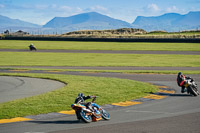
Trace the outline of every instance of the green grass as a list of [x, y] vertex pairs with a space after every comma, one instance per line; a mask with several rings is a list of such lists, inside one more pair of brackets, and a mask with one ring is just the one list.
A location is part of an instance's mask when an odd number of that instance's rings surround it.
[[[0, 104], [0, 119], [39, 114], [43, 113], [56, 112], [63, 110], [71, 110], [70, 106], [79, 92], [83, 92], [87, 95], [97, 95], [101, 97], [96, 102], [101, 105], [135, 99], [146, 95], [151, 92], [155, 92], [157, 89], [156, 87], [148, 84], [130, 80], [111, 78], [104, 78], [79, 76], [48, 74], [34, 74], [26, 73], [20, 74], [15, 73], [11, 74], [5, 73], [0, 73], [0, 75], [31, 76], [29, 77], [45, 78], [57, 80], [67, 83], [67, 86], [51, 92], [28, 98], [22, 99]], [[0, 66], [148, 66], [159, 66], [194, 67], [200, 67], [200, 55], [168, 55], [128, 54], [106, 54], [84, 53], [51, 53], [29, 52], [0, 52]], [[20, 41], [12, 40], [14, 41], [0, 40], [0, 49], [28, 49], [28, 45], [33, 42], [38, 49], [60, 49], [83, 50], [154, 50], [177, 51], [200, 51], [200, 43], [128, 43], [106, 42], [78, 42], [56, 41]], [[153, 73], [176, 74], [177, 71], [138, 70], [134, 71], [110, 70], [82, 70], [88, 72], [110, 72], [135, 73]], [[200, 71], [184, 71], [184, 72], [197, 74]], [[82, 71], [80, 70], [66, 70], [69, 71]], [[65, 69], [60, 71], [66, 71]]]
[[8, 118], [19, 117], [30, 115], [34, 115], [52, 112], [58, 112], [64, 110], [71, 110], [70, 106], [74, 101], [78, 93], [82, 92], [86, 95], [95, 95], [99, 96], [96, 102], [100, 105], [108, 104], [118, 102], [139, 98], [144, 96], [152, 92], [156, 92], [158, 88], [154, 86], [147, 83], [139, 82], [131, 80], [124, 79], [110, 78], [97, 77], [77, 76], [67, 75], [45, 74], [29, 74], [31, 73], [16, 74], [0, 73], [0, 75], [28, 76], [31, 77], [43, 78], [52, 79], [64, 82], [67, 84], [65, 87], [46, 93], [39, 95], [31, 97], [0, 104], [0, 119]]
[[77, 50], [140, 50], [167, 51], [200, 51], [200, 43], [154, 43], [130, 42], [80, 42], [72, 41], [74, 42], [66, 41], [35, 41], [17, 40], [0, 40], [0, 49], [27, 49], [28, 51], [28, 46], [32, 43], [39, 49], [58, 49]]
[[71, 53], [50, 53], [28, 52], [0, 52], [0, 66], [168, 66], [170, 67], [174, 66], [179, 67], [199, 67], [200, 65], [200, 55], [166, 55], [164, 54], [160, 55], [154, 54], [156, 55], [144, 54], [107, 54], [85, 53], [75, 53], [77, 54]]

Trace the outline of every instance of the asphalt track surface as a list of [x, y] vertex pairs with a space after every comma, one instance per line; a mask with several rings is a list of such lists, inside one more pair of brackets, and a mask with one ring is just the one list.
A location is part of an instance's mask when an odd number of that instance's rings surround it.
[[[67, 72], [61, 73], [55, 73], [58, 74], [67, 74], [76, 75], [93, 76], [112, 77], [128, 79], [142, 81], [151, 83], [156, 84], [168, 86], [176, 91], [176, 93], [168, 95], [166, 98], [158, 100], [147, 100], [141, 104], [132, 106], [124, 107], [117, 107], [103, 106], [108, 110], [111, 115], [111, 121], [102, 121], [86, 124], [82, 122], [77, 122], [75, 115], [59, 115], [55, 113], [50, 114], [45, 116], [41, 115], [37, 116], [34, 120], [30, 121], [11, 123], [4, 124], [0, 124], [0, 133], [44, 133], [48, 132], [59, 133], [94, 133], [92, 132], [101, 133], [99, 132], [120, 133], [124, 132], [126, 133], [130, 133], [134, 132], [139, 133], [161, 133], [159, 132], [169, 133], [173, 132], [180, 133], [200, 133], [200, 96], [196, 97], [186, 94], [181, 94], [179, 88], [176, 83], [176, 75], [169, 75], [161, 74], [163, 75], [140, 74], [133, 74], [111, 73], [97, 73]], [[188, 75], [194, 78], [197, 83], [199, 88], [200, 80], [200, 75]], [[42, 71], [30, 71], [36, 73], [42, 73]], [[10, 72], [7, 70], [3, 70], [2, 68], [1, 72]], [[34, 117], [33, 115], [28, 117]], [[200, 68], [195, 68], [198, 70]], [[191, 68], [187, 68], [188, 70]]]
[[57, 81], [44, 79], [31, 78], [23, 77], [16, 77], [4, 76], [0, 76], [0, 103], [6, 102], [22, 98], [27, 97], [28, 97], [51, 91], [62, 87], [66, 85], [65, 84]]

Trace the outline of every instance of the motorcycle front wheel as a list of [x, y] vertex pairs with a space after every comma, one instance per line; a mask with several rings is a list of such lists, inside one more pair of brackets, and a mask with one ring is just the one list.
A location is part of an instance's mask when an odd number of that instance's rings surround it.
[[88, 123], [92, 122], [92, 118], [91, 115], [87, 115], [87, 112], [83, 111], [81, 111], [80, 114], [81, 119], [86, 123]]
[[106, 110], [102, 109], [100, 110], [102, 118], [106, 120], [110, 120], [110, 115]]

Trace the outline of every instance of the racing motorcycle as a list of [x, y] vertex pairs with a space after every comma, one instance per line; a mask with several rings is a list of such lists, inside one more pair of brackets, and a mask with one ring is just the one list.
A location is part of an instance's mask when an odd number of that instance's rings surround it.
[[92, 107], [92, 110], [88, 108], [84, 105], [83, 105], [78, 102], [77, 104], [73, 104], [71, 105], [72, 109], [74, 109], [76, 113], [77, 117], [77, 119], [82, 120], [86, 123], [95, 122], [101, 120], [103, 118], [104, 120], [108, 120], [110, 119], [110, 115], [106, 110], [101, 107], [98, 106], [95, 102], [95, 101], [97, 97], [94, 97], [92, 101], [90, 106]]
[[31, 45], [29, 46], [28, 46], [31, 52], [32, 51], [34, 50], [37, 51], [36, 47], [32, 45]]
[[186, 81], [184, 85], [186, 89], [187, 87], [187, 93], [190, 94], [195, 95], [193, 96], [198, 96], [200, 93], [198, 92], [197, 85], [194, 81], [193, 79], [190, 79], [186, 80]]

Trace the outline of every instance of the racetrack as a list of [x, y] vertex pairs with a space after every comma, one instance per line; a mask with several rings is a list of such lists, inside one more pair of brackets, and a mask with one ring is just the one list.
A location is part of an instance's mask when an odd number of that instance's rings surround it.
[[[158, 100], [146, 100], [141, 104], [132, 106], [124, 107], [116, 107], [105, 106], [105, 109], [107, 109], [111, 115], [111, 121], [103, 121], [95, 122], [88, 124], [82, 123], [77, 121], [75, 115], [70, 115], [58, 114], [54, 113], [46, 115], [40, 115], [36, 117], [30, 115], [29, 118], [36, 118], [31, 121], [11, 123], [4, 124], [0, 124], [0, 129], [1, 133], [32, 133], [36, 132], [42, 133], [46, 132], [63, 133], [74, 133], [85, 132], [89, 133], [94, 132], [98, 133], [102, 132], [117, 133], [125, 132], [148, 133], [158, 133], [162, 132], [166, 133], [173, 132], [189, 133], [187, 132], [199, 133], [200, 127], [200, 96], [196, 97], [189, 95], [180, 93], [180, 87], [177, 86], [176, 79], [176, 75], [172, 74], [168, 75], [163, 74], [159, 75], [159, 74], [154, 75], [150, 74], [133, 74], [111, 73], [91, 73], [83, 72], [85, 73], [77, 72], [54, 72], [57, 74], [70, 74], [75, 75], [94, 76], [111, 77], [122, 78], [141, 81], [168, 86], [176, 91], [176, 93], [168, 95], [166, 98]], [[200, 75], [188, 75], [194, 78], [197, 83], [199, 88], [200, 80]], [[44, 71], [36, 71], [32, 70], [27, 72], [41, 73]], [[10, 72], [12, 71], [1, 69], [0, 72]], [[46, 71], [43, 72], [47, 73]], [[196, 68], [198, 70], [200, 69]]]
[[[2, 133], [11, 132], [19, 133], [26, 132], [58, 132], [62, 133], [67, 132], [72, 132], [77, 133], [81, 131], [88, 132], [102, 132], [111, 132], [115, 133], [126, 132], [161, 132], [174, 132], [174, 131], [186, 133], [191, 132], [199, 132], [200, 114], [200, 102], [199, 104], [200, 97], [195, 97], [185, 94], [180, 94], [180, 89], [177, 85], [175, 80], [177, 75], [162, 75], [136, 74], [123, 74], [115, 73], [108, 75], [108, 73], [94, 74], [88, 73], [84, 73], [84, 75], [93, 76], [97, 76], [114, 77], [131, 79], [143, 81], [152, 83], [157, 84], [165, 85], [176, 90], [176, 94], [172, 94], [165, 99], [157, 100], [153, 100], [145, 101], [143, 104], [126, 107], [121, 107], [107, 108], [111, 116], [111, 121], [102, 121], [94, 123], [86, 124], [77, 122], [75, 115], [62, 115], [52, 114], [45, 116], [40, 116], [32, 121], [21, 122], [5, 124], [1, 124], [0, 127]], [[200, 75], [190, 75], [196, 80], [199, 85], [200, 83]], [[81, 73], [77, 72], [72, 72], [77, 75], [81, 75]], [[185, 124], [188, 128], [183, 128]]]

